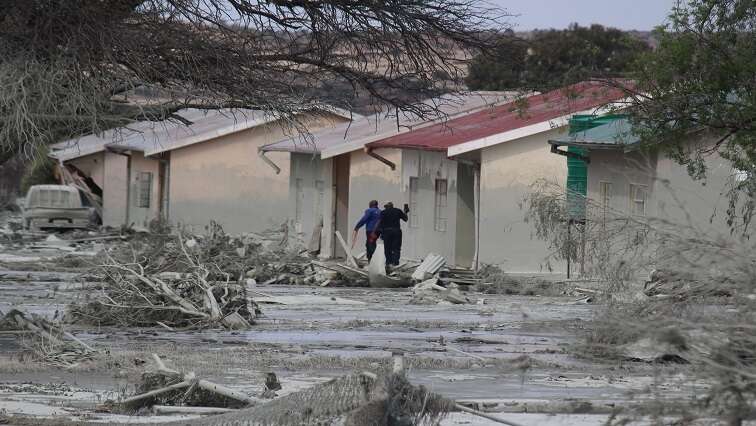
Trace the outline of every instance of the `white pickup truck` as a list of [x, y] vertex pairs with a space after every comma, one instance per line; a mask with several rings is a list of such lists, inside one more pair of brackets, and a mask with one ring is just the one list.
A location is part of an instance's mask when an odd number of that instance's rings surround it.
[[72, 186], [58, 185], [35, 185], [30, 188], [26, 197], [23, 215], [25, 227], [31, 230], [54, 229], [84, 229], [93, 225], [96, 217], [95, 210], [78, 188]]

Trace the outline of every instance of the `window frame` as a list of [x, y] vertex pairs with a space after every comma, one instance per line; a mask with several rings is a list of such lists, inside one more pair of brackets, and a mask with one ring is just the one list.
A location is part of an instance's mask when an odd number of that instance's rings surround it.
[[[631, 214], [637, 216], [646, 216], [647, 212], [648, 194], [648, 185], [634, 183], [630, 183], [629, 186], [628, 200], [629, 202], [629, 209]], [[641, 199], [638, 198], [638, 190], [642, 190], [643, 198]], [[640, 202], [642, 205], [642, 212], [639, 213], [637, 208]]]
[[409, 221], [408, 226], [411, 228], [418, 228], [420, 224], [419, 221], [418, 207], [419, 187], [419, 177], [409, 177], [408, 190], [409, 196], [408, 198], [410, 211], [408, 216]]
[[149, 171], [138, 171], [136, 179], [137, 193], [135, 199], [137, 209], [138, 208], [151, 208], [153, 179], [153, 173]]
[[601, 204], [603, 214], [605, 215], [607, 211], [611, 208], [611, 204], [613, 192], [613, 183], [609, 181], [599, 181], [599, 186], [600, 206]]
[[448, 214], [446, 209], [448, 208], [448, 179], [435, 179], [434, 192], [434, 230], [440, 232], [446, 232], [448, 228]]

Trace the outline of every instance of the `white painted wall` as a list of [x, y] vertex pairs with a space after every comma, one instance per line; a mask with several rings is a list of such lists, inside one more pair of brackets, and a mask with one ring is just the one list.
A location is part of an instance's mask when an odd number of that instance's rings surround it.
[[[416, 208], [409, 214], [418, 220], [402, 223], [403, 237], [402, 258], [421, 259], [431, 252], [444, 256], [450, 264], [459, 264], [469, 267], [473, 256], [474, 240], [472, 201], [472, 171], [465, 183], [469, 192], [464, 200], [460, 200], [458, 175], [459, 163], [447, 158], [445, 153], [414, 150], [380, 149], [376, 153], [393, 162], [397, 167], [393, 172], [388, 166], [360, 151], [351, 152], [349, 221], [352, 229], [367, 208], [370, 200], [377, 199], [381, 208], [387, 201], [392, 201], [396, 207], [401, 209], [405, 203], [410, 204], [410, 178], [417, 177], [418, 186]], [[447, 204], [443, 211], [446, 218], [446, 231], [436, 230], [436, 179], [447, 179]], [[359, 233], [355, 252], [363, 251], [365, 236], [364, 229]], [[462, 252], [458, 253], [458, 247], [463, 247]], [[461, 228], [465, 233], [458, 233]]]
[[[456, 252], [458, 216], [458, 181], [457, 177], [458, 163], [447, 158], [445, 152], [434, 152], [414, 150], [403, 150], [402, 155], [402, 192], [400, 202], [394, 201], [396, 207], [401, 208], [404, 203], [410, 203], [410, 178], [418, 177], [417, 206], [412, 217], [417, 219], [416, 223], [410, 223], [405, 227], [403, 254], [406, 258], [423, 259], [430, 251], [445, 256], [449, 264], [456, 264], [457, 260]], [[441, 216], [446, 218], [445, 230], [436, 229], [436, 181], [442, 179], [447, 180], [447, 205], [442, 210]]]
[[[707, 176], [706, 181], [697, 181], [690, 177], [685, 167], [661, 154], [652, 154], [636, 152], [628, 153], [612, 150], [595, 150], [590, 152], [591, 161], [588, 167], [588, 196], [599, 203], [601, 182], [610, 183], [612, 188], [610, 208], [622, 214], [630, 214], [630, 184], [640, 184], [648, 186], [646, 214], [648, 218], [672, 222], [684, 226], [691, 226], [700, 231], [722, 235], [730, 234], [726, 222], [727, 197], [726, 193], [732, 181], [733, 171], [729, 162], [715, 154], [706, 158]], [[692, 140], [691, 144], [708, 143], [704, 140]]]
[[[498, 265], [508, 272], [523, 273], [549, 273], [548, 266], [544, 261], [549, 254], [547, 244], [535, 237], [533, 227], [525, 221], [526, 212], [521, 206], [522, 199], [531, 191], [531, 185], [543, 178], [563, 186], [566, 182], [567, 170], [566, 158], [551, 153], [548, 140], [563, 136], [566, 132], [566, 128], [562, 127], [538, 134], [510, 141], [486, 148], [481, 152], [481, 188], [480, 259], [481, 263]], [[566, 264], [551, 262], [551, 271], [560, 273], [566, 270]]]
[[104, 152], [103, 157], [104, 167], [103, 172], [104, 176], [103, 197], [103, 226], [119, 227], [126, 224], [127, 219], [128, 197], [128, 191], [129, 187], [128, 178], [128, 168], [129, 160], [127, 156], [122, 155], [110, 152]]
[[[354, 151], [346, 155], [350, 155], [350, 171], [348, 229], [350, 233], [367, 208], [370, 200], [377, 199], [381, 208], [388, 201], [394, 202], [395, 206], [402, 208], [403, 202], [401, 167], [402, 163], [402, 151], [395, 149], [381, 149], [379, 154], [396, 164], [396, 170], [392, 170], [385, 164], [369, 156], [364, 151]], [[364, 226], [359, 233], [354, 252], [364, 251], [365, 241]], [[402, 228], [405, 233], [407, 228], [405, 223]], [[402, 256], [406, 256], [404, 249]]]
[[[329, 248], [332, 243], [332, 228], [329, 213], [333, 202], [332, 173], [330, 159], [324, 161], [320, 159], [318, 155], [297, 153], [291, 153], [291, 159], [289, 189], [289, 206], [288, 211], [292, 213], [292, 220], [293, 228], [302, 242], [306, 244], [311, 240], [313, 231], [318, 223], [323, 223], [323, 231], [321, 235], [321, 250], [330, 253]], [[296, 215], [300, 216], [298, 221]]]
[[[161, 183], [159, 172], [159, 162], [157, 159], [145, 158], [141, 152], [131, 152], [129, 184], [128, 222], [136, 226], [147, 228], [152, 220], [159, 219], [160, 209], [160, 187]], [[151, 182], [148, 207], [140, 207], [138, 198], [139, 198], [142, 173], [151, 173]]]

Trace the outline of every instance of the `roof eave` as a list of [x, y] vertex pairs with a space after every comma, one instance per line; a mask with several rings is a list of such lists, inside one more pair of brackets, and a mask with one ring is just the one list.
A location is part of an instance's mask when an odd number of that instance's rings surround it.
[[510, 130], [497, 134], [450, 146], [447, 151], [448, 157], [452, 157], [518, 139], [549, 131], [569, 125], [569, 121], [573, 116], [584, 114], [600, 115], [626, 103], [626, 99], [621, 99], [604, 105], [580, 111], [577, 111], [537, 123]]

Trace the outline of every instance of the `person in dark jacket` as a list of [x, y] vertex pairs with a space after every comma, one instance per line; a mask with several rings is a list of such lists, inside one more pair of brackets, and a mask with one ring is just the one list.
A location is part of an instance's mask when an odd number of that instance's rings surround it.
[[380, 220], [381, 211], [378, 207], [378, 200], [373, 200], [369, 202], [369, 207], [365, 212], [354, 228], [352, 239], [352, 249], [356, 241], [359, 229], [363, 226], [365, 226], [366, 232], [366, 251], [368, 262], [371, 259], [377, 245], [378, 231], [378, 224]]
[[380, 218], [379, 225], [384, 243], [384, 248], [387, 266], [389, 265], [398, 266], [401, 254], [402, 238], [402, 232], [400, 224], [400, 220], [407, 222], [408, 218], [407, 213], [409, 210], [406, 204], [404, 211], [394, 207], [392, 202], [388, 202], [381, 213]]

